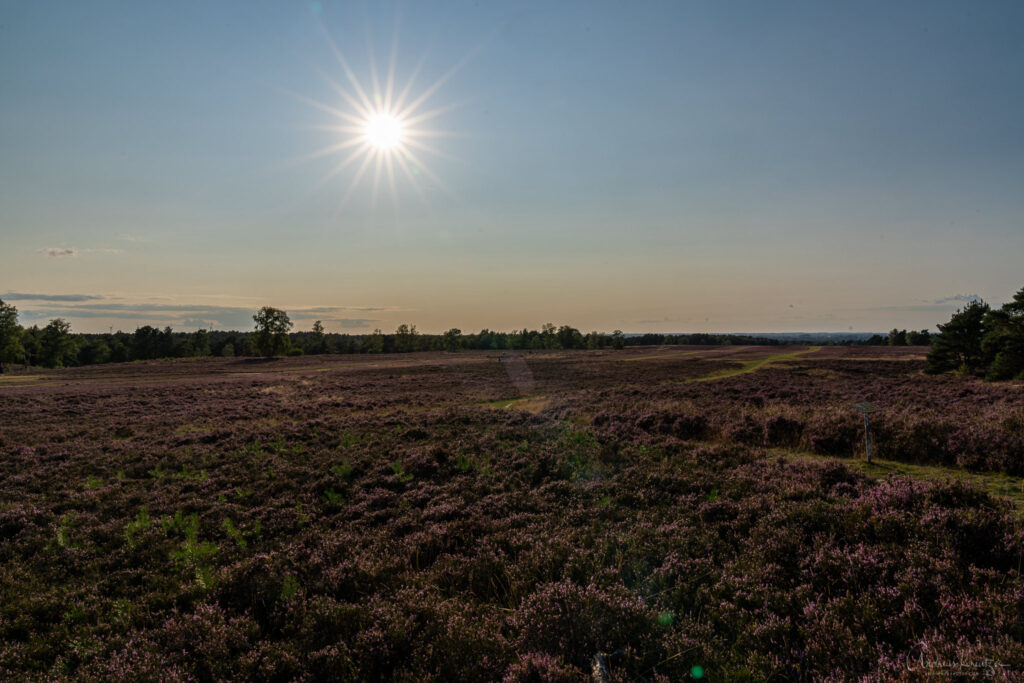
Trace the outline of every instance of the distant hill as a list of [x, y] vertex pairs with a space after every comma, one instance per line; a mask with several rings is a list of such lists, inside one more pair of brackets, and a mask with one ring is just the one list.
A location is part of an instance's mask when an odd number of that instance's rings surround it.
[[[877, 334], [883, 337], [887, 337], [888, 333], [861, 332], [782, 332], [778, 333], [734, 333], [722, 335], [726, 336], [747, 337], [804, 343], [829, 342], [833, 343], [844, 342], [858, 342], [866, 340]], [[683, 336], [690, 333], [665, 333], [664, 336]], [[643, 333], [631, 333], [623, 335], [627, 337], [641, 337]], [[713, 333], [716, 337], [719, 333]]]
[[855, 341], [864, 341], [875, 335], [887, 337], [889, 333], [863, 332], [797, 332], [787, 333], [752, 333], [748, 336], [752, 336], [789, 341], [812, 342], [832, 342]]

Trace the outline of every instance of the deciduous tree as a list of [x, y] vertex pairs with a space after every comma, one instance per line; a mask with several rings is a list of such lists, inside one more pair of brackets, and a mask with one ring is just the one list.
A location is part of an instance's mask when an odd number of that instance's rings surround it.
[[418, 334], [415, 325], [410, 326], [406, 324], [402, 324], [396, 329], [395, 338], [395, 352], [408, 352], [416, 350], [416, 338]]
[[288, 334], [293, 324], [285, 311], [271, 307], [262, 307], [253, 317], [255, 324], [254, 342], [259, 353], [265, 357], [272, 357], [286, 353], [290, 345]]
[[3, 362], [13, 363], [23, 357], [24, 351], [21, 342], [21, 329], [17, 322], [18, 315], [16, 307], [0, 300], [0, 373], [3, 373]]
[[552, 323], [546, 323], [542, 325], [541, 333], [541, 337], [543, 341], [543, 348], [552, 349], [558, 348], [557, 329]]
[[332, 352], [327, 338], [325, 332], [324, 326], [320, 320], [316, 320], [312, 327], [312, 332], [306, 349], [306, 353], [313, 354], [324, 354]]
[[72, 362], [76, 354], [77, 346], [71, 336], [70, 331], [70, 325], [65, 319], [57, 318], [52, 320], [42, 331], [41, 338], [41, 351], [42, 361], [45, 366], [53, 368], [64, 367]]
[[926, 330], [917, 331], [911, 330], [907, 332], [906, 337], [907, 344], [913, 346], [926, 346], [930, 344], [931, 340], [929, 332]]
[[24, 350], [25, 364], [27, 368], [32, 362], [38, 362], [41, 357], [42, 347], [42, 332], [36, 324], [32, 326], [22, 329], [21, 338], [21, 345]]
[[159, 357], [160, 351], [160, 330], [149, 325], [145, 325], [136, 329], [132, 338], [132, 357], [136, 360], [154, 359]]
[[83, 337], [77, 353], [77, 362], [83, 365], [88, 365], [106, 363], [110, 361], [111, 357], [111, 348], [103, 338], [85, 338]]
[[206, 329], [198, 329], [192, 336], [193, 355], [201, 357], [210, 355], [210, 349], [209, 334]]
[[890, 346], [907, 346], [907, 331], [894, 328], [889, 332], [888, 342]]
[[459, 338], [463, 332], [458, 328], [451, 328], [443, 334], [443, 346], [446, 351], [456, 351], [459, 347]]
[[364, 343], [364, 348], [367, 353], [382, 353], [384, 349], [384, 336], [380, 328], [375, 328], [372, 334], [365, 338]]

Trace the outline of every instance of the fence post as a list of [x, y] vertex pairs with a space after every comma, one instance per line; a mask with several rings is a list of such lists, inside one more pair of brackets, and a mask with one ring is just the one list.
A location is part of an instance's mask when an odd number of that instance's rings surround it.
[[867, 462], [871, 464], [871, 451], [870, 430], [868, 413], [864, 413], [865, 427], [865, 434], [867, 457]]
[[878, 411], [878, 408], [867, 402], [857, 402], [853, 404], [863, 415], [865, 422], [865, 438], [867, 457], [867, 462], [871, 464], [871, 450], [870, 433], [869, 414]]

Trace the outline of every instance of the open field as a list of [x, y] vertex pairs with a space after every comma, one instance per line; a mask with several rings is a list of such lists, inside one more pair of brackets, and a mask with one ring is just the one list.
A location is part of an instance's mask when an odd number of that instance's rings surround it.
[[[610, 680], [775, 680], [919, 679], [926, 661], [982, 663], [997, 681], [1024, 676], [1024, 534], [1020, 506], [1024, 500], [1024, 385], [921, 375], [922, 352], [914, 348], [667, 347], [613, 351], [476, 352], [151, 362], [5, 374], [0, 388], [0, 679], [117, 680], [578, 680], [590, 674], [595, 654], [607, 654]], [[863, 464], [863, 421], [853, 401], [870, 401], [881, 409], [871, 417], [875, 465]]]

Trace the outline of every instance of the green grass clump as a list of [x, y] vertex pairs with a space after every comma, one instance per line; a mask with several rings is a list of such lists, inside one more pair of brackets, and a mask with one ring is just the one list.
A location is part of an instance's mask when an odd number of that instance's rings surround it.
[[333, 488], [328, 488], [322, 495], [323, 500], [327, 503], [328, 508], [334, 509], [342, 506], [345, 501], [343, 494], [334, 490]]
[[396, 461], [391, 464], [391, 469], [400, 482], [407, 483], [413, 479], [413, 475], [405, 471], [404, 467], [400, 461]]
[[211, 542], [198, 540], [199, 522], [197, 514], [193, 513], [187, 517], [182, 516], [180, 509], [175, 515], [174, 528], [183, 532], [185, 537], [179, 548], [170, 552], [170, 559], [180, 568], [186, 570], [193, 574], [199, 586], [204, 589], [208, 588], [212, 583], [212, 572], [210, 563], [211, 557], [219, 551], [219, 547]]
[[152, 524], [152, 521], [145, 506], [139, 512], [134, 520], [128, 522], [124, 531], [124, 535], [129, 548], [134, 548], [136, 545], [136, 535], [150, 528]]
[[347, 458], [340, 463], [331, 467], [331, 472], [340, 479], [343, 483], [347, 483], [350, 479], [353, 469]]

